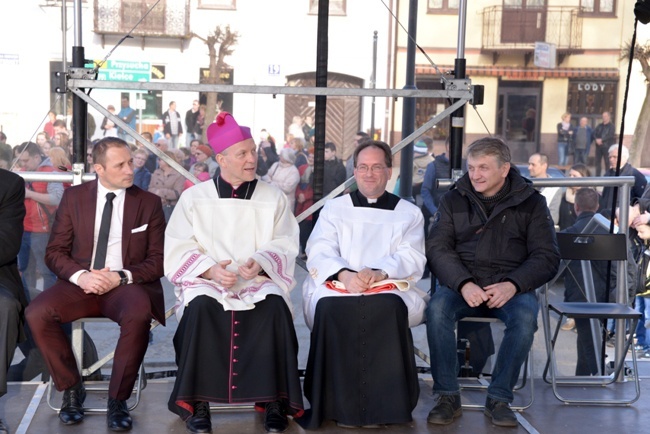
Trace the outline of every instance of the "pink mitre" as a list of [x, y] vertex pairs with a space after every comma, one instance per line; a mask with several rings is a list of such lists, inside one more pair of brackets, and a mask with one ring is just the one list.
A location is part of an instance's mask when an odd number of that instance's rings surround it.
[[217, 155], [230, 147], [245, 140], [252, 138], [250, 128], [238, 125], [232, 115], [229, 112], [221, 111], [214, 122], [207, 128], [207, 136], [208, 142]]

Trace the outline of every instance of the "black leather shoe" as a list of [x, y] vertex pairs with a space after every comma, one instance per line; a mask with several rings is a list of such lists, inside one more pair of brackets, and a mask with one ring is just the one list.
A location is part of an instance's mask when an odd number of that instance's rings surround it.
[[189, 433], [211, 433], [212, 431], [209, 403], [202, 401], [197, 401], [194, 405], [194, 413], [186, 422], [186, 428]]
[[82, 421], [84, 417], [84, 412], [83, 403], [86, 396], [85, 386], [81, 385], [76, 387], [68, 389], [64, 391], [61, 409], [59, 412], [59, 418], [63, 424], [70, 425], [78, 423]]
[[518, 421], [514, 413], [507, 402], [495, 400], [491, 398], [487, 398], [484, 413], [486, 416], [491, 417], [493, 425], [508, 427], [515, 427], [518, 425]]
[[132, 427], [132, 419], [130, 416], [125, 400], [118, 400], [109, 397], [108, 401], [107, 422], [108, 428], [113, 431], [129, 431]]
[[9, 434], [9, 430], [8, 426], [4, 423], [2, 419], [0, 419], [0, 434]]
[[277, 401], [266, 403], [264, 427], [267, 432], [280, 433], [286, 431], [288, 427], [288, 420], [286, 414], [286, 410], [281, 402]]
[[433, 408], [429, 413], [427, 418], [427, 422], [433, 424], [445, 425], [453, 422], [454, 418], [461, 416], [462, 412], [460, 395], [456, 394], [450, 395], [439, 395], [436, 405]]

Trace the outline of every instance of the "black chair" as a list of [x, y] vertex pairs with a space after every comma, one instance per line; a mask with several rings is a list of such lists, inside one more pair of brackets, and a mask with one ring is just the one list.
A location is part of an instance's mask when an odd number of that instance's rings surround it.
[[[543, 290], [543, 319], [548, 357], [543, 377], [547, 381], [547, 372], [551, 373], [551, 382], [555, 396], [560, 400], [569, 404], [616, 405], [630, 405], [640, 397], [640, 388], [636, 354], [632, 351], [632, 374], [635, 384], [636, 395], [629, 399], [624, 397], [615, 399], [606, 397], [588, 399], [577, 397], [566, 397], [559, 394], [558, 386], [605, 386], [615, 383], [622, 374], [630, 373], [625, 369], [625, 357], [633, 342], [633, 332], [626, 338], [621, 351], [616, 351], [612, 374], [597, 376], [559, 376], [557, 365], [555, 347], [560, 329], [564, 318], [590, 319], [596, 354], [600, 353], [598, 338], [602, 333], [601, 324], [608, 319], [612, 319], [629, 321], [630, 330], [635, 330], [641, 315], [626, 304], [616, 303], [595, 303], [593, 278], [589, 261], [596, 260], [627, 261], [627, 236], [623, 234], [593, 234], [589, 233], [577, 234], [558, 233], [557, 238], [561, 256], [564, 262], [555, 278]], [[585, 286], [587, 302], [548, 302], [548, 289], [563, 272], [569, 260], [581, 260]], [[550, 325], [550, 314], [551, 310], [560, 316], [552, 336]]]

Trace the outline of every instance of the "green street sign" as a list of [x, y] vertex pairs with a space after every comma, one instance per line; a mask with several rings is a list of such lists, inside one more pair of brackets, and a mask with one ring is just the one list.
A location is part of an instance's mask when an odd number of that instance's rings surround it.
[[151, 62], [134, 61], [109, 60], [98, 70], [98, 80], [122, 81], [129, 82], [149, 82], [151, 75]]

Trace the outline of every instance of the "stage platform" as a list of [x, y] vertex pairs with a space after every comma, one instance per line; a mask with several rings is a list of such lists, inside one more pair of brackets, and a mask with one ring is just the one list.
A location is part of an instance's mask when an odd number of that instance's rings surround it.
[[[642, 358], [638, 361], [641, 378], [641, 399], [630, 406], [588, 406], [566, 405], [555, 398], [551, 386], [541, 379], [546, 357], [546, 352], [541, 318], [533, 349], [534, 402], [530, 408], [518, 413], [520, 425], [516, 428], [495, 427], [481, 410], [464, 410], [463, 415], [449, 426], [427, 425], [426, 416], [435, 403], [431, 392], [432, 380], [427, 372], [420, 374], [420, 398], [410, 424], [392, 425], [378, 430], [338, 428], [334, 422], [328, 422], [313, 432], [330, 433], [380, 432], [393, 433], [494, 433], [498, 432], [559, 434], [601, 432], [642, 432], [650, 426], [650, 391], [650, 358]], [[171, 317], [167, 326], [156, 328], [145, 361], [148, 383], [142, 394], [141, 402], [132, 412], [134, 423], [132, 433], [186, 433], [185, 424], [167, 409], [167, 401], [173, 386], [175, 369], [172, 339], [177, 324], [175, 318]], [[33, 381], [10, 383], [8, 395], [2, 398], [0, 417], [8, 423], [11, 433], [52, 434], [108, 433], [105, 414], [89, 413], [80, 425], [65, 426], [60, 423], [57, 414], [46, 403], [47, 383]], [[262, 414], [250, 409], [212, 411], [213, 433], [263, 433]], [[292, 294], [296, 328], [300, 346], [299, 366], [305, 369], [309, 344], [309, 332], [302, 317], [301, 288], [306, 272], [297, 267], [298, 285]], [[114, 348], [118, 333], [115, 324], [91, 323], [86, 329], [92, 337], [101, 356]], [[575, 332], [561, 331], [558, 343], [559, 370], [568, 376], [575, 367]], [[634, 384], [629, 381], [609, 386], [606, 391], [601, 387], [570, 388], [575, 395], [589, 397], [610, 393], [614, 396], [633, 393]], [[428, 355], [425, 327], [420, 326], [413, 329], [415, 346]], [[485, 391], [471, 391], [463, 394], [463, 403], [485, 403]], [[98, 407], [106, 407], [106, 394], [92, 392], [86, 402]], [[307, 433], [292, 420], [287, 434]], [[165, 288], [167, 306], [173, 306], [173, 292], [168, 283]], [[563, 288], [559, 286], [551, 290], [551, 299], [561, 299]], [[524, 397], [527, 389], [517, 392], [516, 405]], [[417, 365], [427, 371], [428, 365], [418, 358]], [[110, 374], [110, 364], [101, 369], [104, 376]], [[418, 286], [428, 289], [429, 279], [420, 282]], [[60, 393], [52, 400], [56, 406], [60, 406]], [[494, 324], [497, 346], [501, 333]], [[613, 348], [607, 348], [608, 355], [613, 358]], [[18, 350], [14, 362], [23, 358]]]

